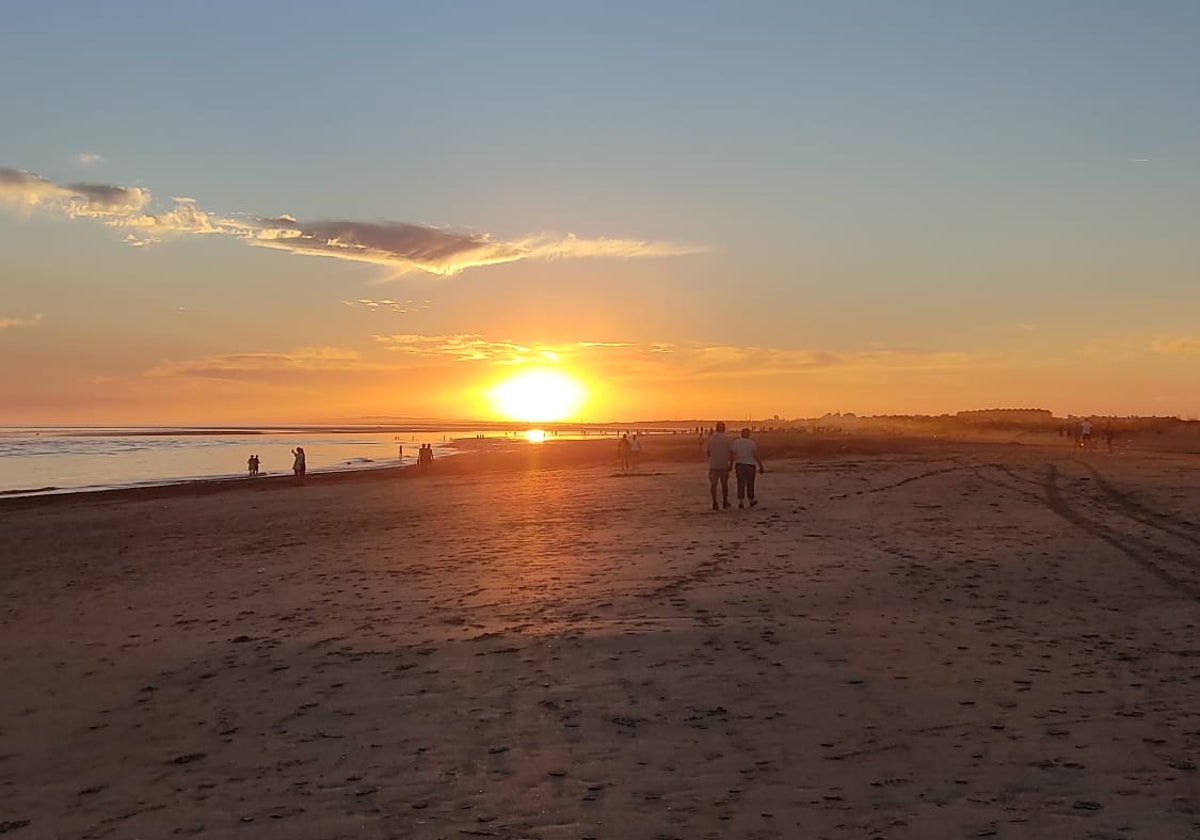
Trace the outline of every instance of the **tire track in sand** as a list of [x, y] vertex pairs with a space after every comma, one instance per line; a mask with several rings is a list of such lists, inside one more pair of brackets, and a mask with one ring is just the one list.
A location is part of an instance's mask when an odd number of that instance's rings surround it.
[[[1200, 600], [1200, 587], [1154, 559], [1167, 561], [1193, 572], [1197, 571], [1197, 562], [1191, 558], [1161, 545], [1157, 545], [1144, 538], [1124, 533], [1092, 519], [1068, 501], [1060, 488], [1058, 468], [1049, 463], [1042, 486], [1046, 503], [1053, 512], [1090, 535], [1112, 546], [1178, 592], [1194, 600]], [[1140, 524], [1147, 524], [1119, 506], [1106, 508]]]

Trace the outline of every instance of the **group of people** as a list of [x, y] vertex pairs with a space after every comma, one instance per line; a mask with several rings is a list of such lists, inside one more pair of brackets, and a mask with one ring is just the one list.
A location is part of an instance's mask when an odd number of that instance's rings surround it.
[[624, 432], [618, 442], [618, 456], [622, 473], [636, 471], [642, 448], [636, 432], [632, 436]]
[[[732, 507], [729, 497], [729, 474], [735, 473], [738, 507], [755, 507], [758, 503], [755, 492], [755, 477], [766, 472], [756, 443], [751, 437], [749, 428], [743, 428], [736, 439], [726, 436], [726, 424], [721, 421], [716, 424], [714, 432], [703, 441], [703, 447], [708, 459], [708, 472], [712, 510]], [[637, 433], [623, 433], [618, 442], [618, 452], [622, 473], [636, 471], [642, 448]], [[293, 451], [293, 474], [302, 481], [306, 474], [306, 456], [303, 447], [297, 446]], [[417, 465], [420, 470], [432, 466], [434, 454], [432, 444], [424, 443], [418, 448]], [[258, 454], [253, 454], [246, 460], [250, 477], [259, 476], [260, 462]], [[1090, 439], [1090, 422], [1082, 424], [1088, 427], [1087, 435]], [[718, 503], [718, 485], [722, 497]]]
[[[293, 457], [293, 472], [296, 478], [302, 481], [306, 475], [307, 467], [304, 447], [298, 446], [291, 450]], [[418, 468], [425, 468], [431, 465], [434, 457], [432, 444], [420, 444], [417, 459]], [[248, 472], [250, 477], [260, 476], [260, 457], [256, 454], [252, 454], [247, 461]], [[400, 450], [401, 460], [403, 456], [403, 446]]]
[[303, 447], [297, 446], [295, 449], [291, 450], [294, 457], [293, 468], [294, 475], [302, 481], [306, 473], [306, 457]]
[[[758, 451], [757, 443], [750, 437], [750, 428], [742, 428], [739, 438], [731, 438], [726, 435], [726, 424], [722, 421], [716, 424], [715, 430], [704, 443], [704, 450], [708, 457], [708, 472], [712, 510], [731, 507], [729, 496], [729, 475], [731, 471], [735, 472], [738, 507], [743, 509], [747, 499], [750, 507], [755, 507], [758, 503], [755, 493], [755, 476], [766, 472]], [[717, 486], [721, 489], [721, 503], [718, 505]]]
[[[726, 435], [726, 424], [721, 420], [707, 437], [701, 431], [700, 446], [707, 457], [712, 511], [732, 507], [729, 490], [729, 477], [732, 472], [736, 478], [736, 493], [739, 508], [757, 506], [756, 477], [765, 473], [765, 467], [749, 428], [742, 428], [738, 437], [732, 438]], [[637, 434], [622, 433], [617, 445], [621, 473], [635, 472], [642, 447]]]
[[432, 465], [433, 459], [433, 451], [432, 444], [426, 443], [420, 445], [418, 450], [417, 463], [418, 468], [424, 469]]
[[[293, 465], [293, 473], [299, 479], [303, 479], [306, 473], [306, 457], [303, 447], [298, 447], [290, 451], [294, 456]], [[247, 460], [248, 473], [249, 477], [256, 477], [260, 475], [261, 460], [259, 454], [251, 454]]]

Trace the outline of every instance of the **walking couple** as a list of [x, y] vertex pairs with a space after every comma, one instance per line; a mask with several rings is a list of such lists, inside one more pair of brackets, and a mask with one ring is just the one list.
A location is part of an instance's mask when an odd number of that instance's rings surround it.
[[743, 428], [738, 439], [726, 437], [726, 425], [722, 420], [716, 424], [716, 430], [709, 437], [705, 445], [708, 461], [708, 472], [713, 510], [718, 510], [717, 487], [720, 483], [722, 500], [720, 507], [729, 508], [729, 471], [734, 470], [736, 475], [738, 508], [744, 507], [744, 499], [748, 498], [750, 508], [757, 504], [755, 493], [755, 476], [766, 472], [758, 453], [757, 444], [750, 436], [750, 429]]

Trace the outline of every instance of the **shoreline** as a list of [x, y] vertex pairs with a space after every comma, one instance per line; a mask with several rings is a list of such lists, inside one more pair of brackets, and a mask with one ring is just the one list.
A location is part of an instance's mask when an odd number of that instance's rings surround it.
[[[478, 472], [576, 468], [584, 466], [617, 466], [614, 435], [600, 435], [584, 438], [550, 438], [535, 444], [518, 437], [461, 438], [439, 445], [445, 454], [436, 459], [430, 474], [447, 476]], [[1095, 458], [1115, 457], [1098, 449], [1085, 454], [1066, 447], [1049, 435], [1023, 439], [1019, 435], [942, 437], [863, 434], [825, 436], [802, 433], [767, 432], [755, 435], [768, 460], [783, 458], [829, 458], [844, 455], [908, 454], [961, 447], [971, 449], [995, 446], [1013, 446]], [[109, 501], [209, 494], [222, 492], [283, 490], [300, 484], [292, 474], [278, 472], [252, 478], [241, 474], [219, 477], [170, 480], [143, 485], [85, 488], [18, 490], [0, 492], [0, 510], [89, 498]], [[414, 463], [354, 466], [309, 472], [303, 484], [352, 484], [362, 482], [406, 480], [424, 475]], [[642, 461], [646, 464], [703, 464], [698, 439], [688, 434], [645, 434]], [[1121, 456], [1198, 458], [1200, 453], [1189, 446], [1181, 449], [1148, 448], [1122, 451]]]
[[[969, 446], [989, 443], [1040, 447], [1071, 451], [1054, 432], [1015, 431], [962, 433], [953, 435], [922, 433], [808, 433], [792, 431], [767, 431], [754, 434], [771, 456], [826, 457], [830, 452], [855, 451], [870, 453], [919, 449], [924, 446]], [[179, 488], [192, 488], [200, 492], [235, 486], [248, 480], [276, 482], [293, 477], [276, 462], [274, 469], [253, 480], [240, 471], [211, 475], [193, 457], [193, 474], [176, 477], [148, 478], [119, 483], [101, 483], [66, 486], [45, 484], [11, 487], [0, 490], [0, 506], [15, 500], [70, 497], [75, 495], [160, 493]], [[556, 453], [553, 457], [530, 455], [521, 464], [535, 465], [543, 460], [554, 462], [561, 447], [571, 445], [614, 446], [618, 436], [606, 432], [587, 436], [548, 436], [543, 443], [531, 444], [522, 436], [461, 437], [436, 443], [439, 464], [466, 454], [488, 453], [500, 469], [513, 469], [511, 451], [497, 459], [499, 452], [549, 446]], [[415, 458], [404, 464], [393, 458], [356, 457], [313, 465], [308, 475], [314, 480], [352, 480], [363, 474], [402, 472], [415, 465]], [[1116, 452], [1106, 453], [1102, 443], [1093, 448], [1094, 455], [1137, 453], [1188, 456], [1200, 455], [1200, 440], [1191, 435], [1147, 435], [1119, 439]], [[650, 449], [642, 457], [647, 461], [690, 460], [699, 450], [696, 436], [686, 432], [662, 430], [656, 433], [642, 431], [642, 438]], [[414, 442], [397, 441], [394, 445], [401, 445], [413, 452]], [[146, 432], [149, 437], [170, 436], [173, 432]], [[228, 428], [211, 434], [223, 437]], [[24, 477], [36, 481], [36, 472]], [[587, 460], [598, 463], [604, 458]]]

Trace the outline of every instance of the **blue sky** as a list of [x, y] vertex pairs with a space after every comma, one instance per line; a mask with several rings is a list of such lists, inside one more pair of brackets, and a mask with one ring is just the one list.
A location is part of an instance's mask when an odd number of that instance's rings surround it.
[[[456, 400], [485, 372], [461, 361], [434, 377], [436, 357], [397, 372], [380, 336], [480, 336], [482, 341], [562, 348], [574, 342], [613, 342], [677, 356], [675, 368], [658, 368], [632, 352], [613, 364], [578, 361], [608, 397], [589, 410], [600, 414], [947, 410], [1030, 403], [1063, 412], [1200, 414], [1196, 386], [1200, 192], [1200, 3], [848, 3], [483, 4], [117, 4], [73, 11], [53, 4], [9, 3], [0, 37], [0, 165], [56, 183], [143, 187], [160, 213], [179, 195], [211, 214], [417, 225], [517, 242], [534, 235], [661, 244], [657, 254], [534, 258], [468, 268], [449, 277], [246, 247], [233, 236], [174, 236], [139, 249], [123, 246], [112, 217], [63, 219], [44, 203], [0, 214], [5, 292], [0, 314], [0, 351], [64, 379], [64, 394], [31, 381], [29, 404], [9, 413], [12, 422], [84, 412], [99, 380], [113, 417], [145, 411], [135, 394], [164, 387], [162, 369], [193, 371], [180, 411], [211, 411], [247, 386], [194, 361], [259, 356], [301, 358], [300, 347], [359, 355], [362, 395], [341, 413], [367, 412], [383, 386], [366, 386], [367, 373], [452, 382]], [[413, 299], [412, 311], [370, 318], [343, 300]], [[396, 398], [380, 413], [454, 410], [435, 398], [418, 407]], [[297, 373], [276, 400], [296, 412], [306, 387]], [[71, 346], [110, 344], [100, 360]], [[276, 387], [269, 367], [258, 388]], [[1098, 358], [1109, 375], [1091, 379]]]

